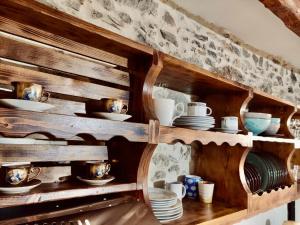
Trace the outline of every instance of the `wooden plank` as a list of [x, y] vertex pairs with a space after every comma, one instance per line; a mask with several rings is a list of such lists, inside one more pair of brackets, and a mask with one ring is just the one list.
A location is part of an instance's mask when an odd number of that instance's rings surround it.
[[55, 145], [42, 145], [34, 144], [26, 145], [4, 144], [0, 144], [0, 161], [9, 162], [21, 162], [28, 161], [32, 162], [51, 161], [55, 162], [58, 161], [73, 161], [96, 160], [108, 160], [107, 146], [103, 146], [72, 145], [63, 146]]
[[31, 44], [27, 43], [0, 35], [0, 57], [18, 61], [65, 72], [79, 75], [87, 77], [101, 80], [126, 86], [129, 86], [129, 76], [127, 72], [120, 71], [115, 69], [108, 66], [105, 66], [97, 61], [75, 54], [71, 54], [61, 50], [53, 48], [49, 48]]
[[246, 92], [250, 90], [250, 88], [246, 86], [230, 80], [226, 79], [222, 76], [203, 69], [196, 65], [191, 64], [180, 60], [164, 53], [160, 53], [160, 57], [163, 62], [163, 68], [156, 82], [157, 84], [160, 83], [166, 84], [166, 87], [175, 90], [189, 94], [200, 95], [203, 93], [205, 94], [210, 93], [228, 93], [233, 92], [238, 95], [240, 91], [241, 92]]
[[18, 217], [11, 219], [4, 220], [0, 220], [0, 224], [2, 225], [6, 225], [19, 224], [28, 223], [41, 220], [49, 219], [58, 217], [63, 216], [71, 215], [79, 213], [88, 212], [94, 210], [106, 208], [111, 207], [129, 202], [134, 201], [133, 197], [129, 196], [126, 196], [122, 197], [109, 200], [98, 202], [86, 204], [69, 208], [65, 209], [59, 209], [54, 211], [50, 211], [41, 213], [39, 212], [38, 214], [34, 213], [34, 210], [31, 210], [31, 214], [33, 211], [33, 215]]
[[37, 83], [43, 85], [47, 91], [66, 95], [70, 95], [74, 96], [99, 100], [100, 98], [107, 97], [122, 99], [128, 99], [129, 95], [128, 91], [118, 89], [86, 82], [58, 76], [51, 74], [33, 70], [26, 68], [0, 62], [0, 82], [4, 84], [10, 84], [14, 81], [23, 81]]
[[127, 59], [114, 54], [109, 53], [93, 47], [76, 42], [58, 35], [53, 35], [52, 33], [42, 30], [36, 28], [4, 17], [0, 16], [0, 29], [1, 31], [20, 36], [21, 37], [36, 41], [45, 44], [62, 49], [85, 56], [99, 60], [105, 61], [110, 63], [124, 67], [127, 67]]
[[149, 134], [149, 126], [146, 124], [114, 121], [102, 119], [87, 118], [81, 117], [62, 115], [16, 110], [12, 109], [0, 108], [0, 131], [4, 136], [19, 137], [23, 137], [32, 133], [39, 133], [50, 134], [59, 138], [69, 139], [76, 136], [92, 136], [99, 140], [108, 140], [115, 136], [122, 136], [126, 138], [130, 141], [139, 142], [147, 142]]
[[245, 147], [252, 147], [252, 135], [235, 134], [231, 134], [211, 131], [205, 131], [197, 130], [182, 128], [173, 128], [162, 126], [161, 125], [160, 130], [159, 143], [172, 143], [178, 141], [182, 141], [186, 144], [190, 144], [195, 141], [199, 141], [201, 144], [206, 145], [212, 142], [219, 146], [227, 142], [230, 146], [234, 146], [238, 144]]
[[128, 58], [135, 57], [141, 55], [146, 55], [151, 56], [153, 53], [153, 49], [147, 46], [133, 41], [120, 35], [114, 33], [82, 20], [73, 16], [51, 8], [36, 1], [18, 0], [8, 0], [4, 1], [0, 1], [0, 15], [8, 18], [37, 28], [41, 30], [45, 30], [53, 34], [84, 44], [121, 56]]
[[59, 141], [43, 140], [39, 140], [31, 138], [8, 138], [0, 137], [0, 144], [5, 145], [5, 144], [10, 145], [36, 145], [34, 144], [41, 145], [67, 145], [67, 141]]
[[38, 187], [32, 190], [31, 192], [20, 195], [0, 195], [0, 208], [32, 204], [68, 199], [89, 196], [105, 194], [120, 192], [133, 191], [137, 190], [136, 183], [119, 183], [115, 182], [111, 183], [101, 186], [90, 186], [83, 184], [79, 182], [65, 182], [67, 183], [62, 183], [42, 184]]

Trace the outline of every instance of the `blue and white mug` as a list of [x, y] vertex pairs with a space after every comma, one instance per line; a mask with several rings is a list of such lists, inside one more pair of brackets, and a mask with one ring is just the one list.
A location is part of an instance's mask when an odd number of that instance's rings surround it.
[[189, 198], [193, 199], [197, 199], [199, 194], [198, 191], [198, 182], [202, 181], [202, 178], [198, 176], [192, 175], [187, 175], [185, 176], [184, 185], [186, 189], [186, 196]]

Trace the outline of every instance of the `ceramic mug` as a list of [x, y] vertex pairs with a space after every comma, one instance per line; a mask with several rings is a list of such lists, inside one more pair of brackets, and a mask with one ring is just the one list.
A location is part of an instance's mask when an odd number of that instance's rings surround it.
[[[156, 115], [158, 118], [160, 122], [160, 125], [168, 126], [172, 126], [174, 120], [178, 118], [183, 115], [184, 111], [184, 105], [183, 103], [179, 103], [175, 105], [175, 101], [171, 99], [159, 98], [155, 98], [153, 99], [154, 103], [154, 107]], [[180, 115], [174, 117], [174, 112], [176, 112]]]
[[222, 117], [221, 120], [221, 128], [223, 129], [234, 130], [238, 130], [238, 117], [228, 116], [226, 117]]
[[128, 107], [127, 105], [123, 103], [123, 100], [110, 98], [103, 98], [99, 100], [93, 100], [86, 102], [86, 111], [89, 112], [102, 112], [115, 113], [124, 114], [128, 111]]
[[42, 85], [37, 84], [28, 82], [13, 82], [13, 84], [15, 88], [15, 94], [17, 99], [29, 100], [31, 101], [42, 102], [46, 102], [50, 96], [50, 93], [45, 91]]
[[203, 180], [202, 179], [201, 177], [193, 175], [187, 175], [185, 176], [184, 185], [186, 189], [187, 197], [192, 199], [196, 199], [198, 196], [198, 183]]
[[111, 166], [110, 164], [106, 162], [96, 161], [87, 161], [85, 164], [85, 169], [86, 167], [85, 173], [85, 177], [91, 179], [100, 179], [107, 175], [110, 170]]
[[206, 103], [202, 102], [191, 102], [187, 104], [189, 105], [188, 106], [187, 111], [188, 116], [205, 116], [210, 115], [212, 114], [212, 110], [211, 108], [206, 106]]
[[214, 188], [214, 183], [206, 181], [200, 181], [198, 184], [199, 196], [200, 200], [204, 203], [210, 204], [211, 203], [212, 203]]
[[41, 168], [36, 167], [32, 167], [30, 163], [11, 163], [9, 164], [3, 164], [0, 169], [0, 183], [6, 186], [12, 186], [21, 185], [26, 183], [34, 179], [40, 174], [41, 170]]
[[166, 184], [166, 188], [171, 191], [177, 194], [178, 199], [181, 200], [185, 197], [186, 193], [186, 189], [184, 185], [180, 182], [174, 182]]

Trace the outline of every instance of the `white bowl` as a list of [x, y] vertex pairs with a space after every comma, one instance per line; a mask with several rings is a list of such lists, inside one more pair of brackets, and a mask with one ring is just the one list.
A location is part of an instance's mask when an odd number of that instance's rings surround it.
[[263, 113], [251, 112], [245, 112], [244, 115], [244, 117], [249, 118], [256, 118], [267, 119], [271, 119], [272, 115], [267, 113]]

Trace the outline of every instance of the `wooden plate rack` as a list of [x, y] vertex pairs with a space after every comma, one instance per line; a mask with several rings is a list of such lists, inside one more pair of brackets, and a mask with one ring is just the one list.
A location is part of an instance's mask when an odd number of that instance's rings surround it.
[[[232, 81], [138, 43], [53, 9], [34, 1], [18, 0], [0, 1], [0, 83], [9, 85], [14, 81], [27, 81], [41, 84], [52, 94], [49, 102], [56, 107], [46, 112], [34, 112], [0, 108], [0, 133], [6, 138], [20, 138], [35, 134], [45, 134], [50, 141], [65, 141], [66, 144], [54, 145], [40, 142], [23, 144], [10, 143], [0, 144], [0, 161], [31, 161], [39, 165], [48, 162], [71, 161], [71, 165], [81, 160], [104, 160], [109, 159], [112, 163], [112, 172], [117, 178], [115, 182], [101, 187], [89, 187], [73, 182], [58, 184], [43, 184], [29, 193], [15, 196], [0, 195], [0, 205], [1, 211], [19, 205], [31, 205], [82, 197], [115, 194], [119, 197], [111, 201], [114, 205], [124, 203], [124, 195], [149, 203], [148, 194], [148, 181], [149, 163], [158, 143], [174, 143], [178, 141], [191, 145], [197, 150], [194, 156], [192, 172], [216, 183], [215, 199], [213, 205], [205, 205], [189, 200], [184, 201], [184, 216], [172, 224], [230, 224], [298, 198], [297, 186], [290, 174], [285, 187], [258, 195], [253, 195], [247, 186], [243, 169], [246, 156], [252, 148], [262, 150], [282, 158], [291, 174], [291, 160], [294, 155], [296, 141], [289, 130], [288, 125], [291, 118], [300, 115], [298, 108], [294, 104]], [[155, 84], [164, 83], [171, 89], [196, 96], [211, 107], [218, 125], [222, 116], [239, 116], [240, 126], [244, 134], [228, 134], [210, 131], [198, 131], [187, 129], [160, 126], [155, 115], [152, 98], [152, 90]], [[78, 116], [85, 113], [85, 101], [109, 97], [122, 99], [129, 103], [129, 112], [133, 117], [127, 122], [121, 122]], [[246, 110], [270, 113], [281, 118], [280, 137], [257, 137], [247, 132], [243, 125], [243, 112]], [[13, 219], [19, 223], [48, 218], [63, 213], [59, 211], [45, 216], [45, 212]], [[12, 97], [11, 93], [0, 91], [0, 98]], [[10, 219], [0, 219], [0, 223], [9, 223]]]

